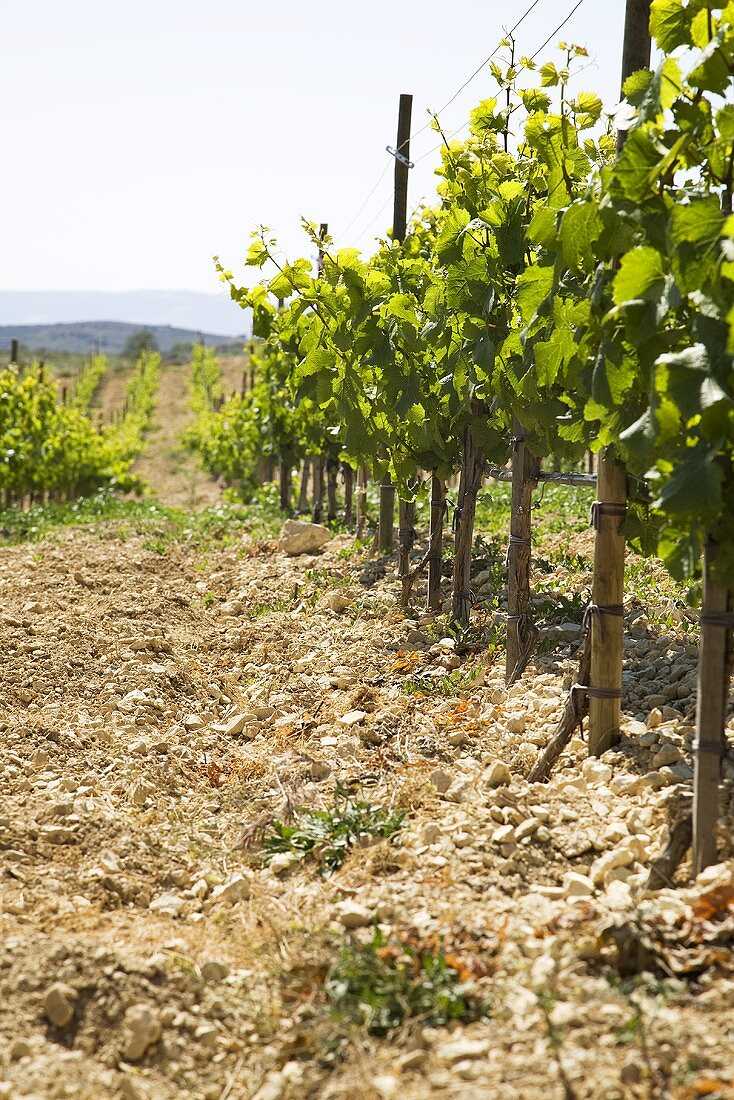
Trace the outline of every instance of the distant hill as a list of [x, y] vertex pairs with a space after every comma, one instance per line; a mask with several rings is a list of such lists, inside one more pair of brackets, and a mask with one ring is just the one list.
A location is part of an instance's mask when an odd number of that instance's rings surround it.
[[0, 290], [0, 326], [56, 325], [83, 322], [122, 322], [131, 324], [134, 328], [160, 326], [169, 326], [194, 332], [221, 333], [229, 337], [238, 337], [250, 331], [250, 314], [233, 302], [224, 288], [220, 294], [210, 294], [185, 291], [145, 290], [125, 292], [73, 291], [30, 291]]
[[23, 325], [0, 325], [0, 348], [9, 346], [12, 339], [16, 339], [25, 347], [32, 351], [49, 353], [64, 351], [85, 354], [98, 350], [103, 353], [116, 354], [121, 353], [129, 336], [143, 329], [152, 333], [161, 352], [168, 353], [176, 344], [193, 343], [200, 339], [209, 346], [229, 345], [233, 343], [243, 343], [246, 338], [243, 334], [238, 338], [229, 335], [215, 334], [171, 326], [110, 321], [92, 321], [75, 323]]

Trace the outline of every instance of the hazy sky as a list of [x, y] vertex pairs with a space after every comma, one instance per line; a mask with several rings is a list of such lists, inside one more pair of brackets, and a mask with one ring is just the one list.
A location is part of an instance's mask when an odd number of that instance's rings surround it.
[[[399, 93], [414, 94], [413, 131], [427, 121], [426, 108], [438, 110], [491, 52], [506, 28], [516, 22], [532, 0], [373, 0], [359, 4], [334, 0], [116, 0], [0, 0], [3, 184], [0, 211], [0, 289], [117, 289], [152, 288], [219, 289], [210, 258], [215, 252], [239, 272], [250, 229], [262, 222], [274, 228], [288, 251], [302, 251], [299, 217], [327, 222], [338, 243], [365, 246], [391, 223], [392, 164], [384, 146], [395, 143]], [[587, 45], [592, 61], [577, 85], [598, 92], [611, 107], [618, 97], [624, 0], [585, 0], [558, 37]], [[576, 0], [540, 0], [517, 33], [519, 52], [532, 54], [572, 9]], [[475, 103], [493, 92], [486, 67], [440, 116], [449, 132], [460, 126]], [[410, 175], [409, 205], [432, 193], [437, 153], [423, 158]], [[436, 135], [428, 129], [414, 138], [410, 155], [416, 161], [438, 144]], [[349, 225], [387, 163], [389, 167], [360, 216]], [[543, 56], [557, 54], [552, 43]]]

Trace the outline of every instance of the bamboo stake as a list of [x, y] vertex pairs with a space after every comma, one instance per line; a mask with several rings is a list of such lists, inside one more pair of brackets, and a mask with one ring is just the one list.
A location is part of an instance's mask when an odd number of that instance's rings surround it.
[[716, 584], [712, 576], [712, 569], [716, 556], [716, 543], [709, 537], [704, 548], [703, 579], [703, 600], [700, 637], [694, 779], [693, 826], [693, 871], [695, 875], [716, 861], [716, 836], [721, 762], [725, 744], [724, 727], [730, 674], [732, 627], [734, 623], [732, 593]]

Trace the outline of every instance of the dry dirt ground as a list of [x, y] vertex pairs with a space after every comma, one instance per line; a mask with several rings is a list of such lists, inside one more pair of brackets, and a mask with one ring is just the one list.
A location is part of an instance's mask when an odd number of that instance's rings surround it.
[[[193, 510], [217, 504], [222, 492], [216, 481], [202, 469], [195, 456], [183, 445], [183, 434], [194, 418], [189, 405], [189, 383], [190, 367], [186, 364], [172, 364], [163, 362], [160, 369], [160, 381], [156, 399], [155, 419], [144, 450], [135, 465], [135, 470], [152, 489], [157, 500], [164, 505]], [[111, 415], [123, 405], [126, 377], [110, 370], [103, 380], [95, 400], [94, 416], [98, 408], [105, 423], [109, 422]], [[248, 360], [243, 356], [220, 356], [223, 392], [227, 395], [241, 386], [243, 370]]]
[[[646, 890], [650, 862], [666, 841], [671, 814], [689, 790], [695, 651], [688, 634], [661, 636], [638, 609], [627, 625], [628, 678], [623, 742], [600, 761], [590, 761], [578, 736], [546, 785], [526, 782], [529, 766], [549, 737], [574, 673], [573, 644], [561, 637], [508, 694], [503, 687], [501, 652], [458, 655], [432, 620], [398, 614], [393, 571], [337, 537], [320, 554], [289, 558], [273, 544], [242, 542], [197, 553], [184, 535], [162, 554], [118, 525], [62, 530], [33, 545], [0, 548], [0, 784], [0, 1097], [242, 1100], [440, 1098], [727, 1097], [734, 1095], [734, 866], [731, 783], [724, 786], [719, 865], [692, 882], [685, 864], [666, 890]], [[411, 1019], [383, 1038], [327, 998], [328, 977], [346, 950], [356, 957], [378, 928], [386, 946], [374, 954], [383, 963], [410, 966], [417, 953], [441, 953], [484, 1015], [440, 1026]], [[324, 876], [315, 859], [282, 854], [269, 865], [258, 854], [274, 817], [335, 803], [337, 783], [366, 801], [406, 812], [394, 838], [356, 847], [339, 871]]]

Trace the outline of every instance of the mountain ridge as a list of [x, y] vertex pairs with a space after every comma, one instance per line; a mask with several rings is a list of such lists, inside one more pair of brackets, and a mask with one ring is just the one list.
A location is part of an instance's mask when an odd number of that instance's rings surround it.
[[0, 346], [8, 347], [14, 338], [33, 353], [73, 352], [84, 354], [97, 352], [112, 354], [121, 353], [129, 337], [142, 329], [152, 334], [160, 351], [168, 354], [176, 344], [189, 344], [199, 341], [213, 347], [245, 342], [246, 335], [216, 334], [197, 330], [164, 325], [110, 321], [89, 321], [85, 322], [29, 325], [0, 325]]
[[135, 327], [168, 326], [194, 332], [220, 333], [226, 337], [238, 337], [250, 331], [250, 311], [243, 311], [224, 290], [220, 294], [178, 290], [90, 291], [18, 290], [0, 290], [0, 326], [9, 327], [67, 324], [87, 324], [93, 322], [115, 322], [131, 324]]

